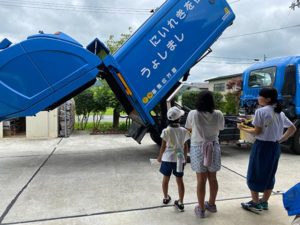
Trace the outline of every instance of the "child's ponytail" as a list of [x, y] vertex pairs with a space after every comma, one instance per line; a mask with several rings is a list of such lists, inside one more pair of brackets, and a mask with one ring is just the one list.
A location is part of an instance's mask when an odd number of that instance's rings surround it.
[[266, 88], [262, 88], [259, 93], [259, 96], [261, 96], [265, 98], [269, 98], [270, 100], [269, 105], [274, 105], [274, 112], [277, 113], [281, 113], [282, 111], [282, 106], [280, 102], [278, 100], [278, 94], [276, 89], [272, 87], [264, 87]]
[[282, 111], [282, 107], [281, 103], [277, 100], [277, 101], [274, 108], [274, 112], [277, 113], [281, 113]]

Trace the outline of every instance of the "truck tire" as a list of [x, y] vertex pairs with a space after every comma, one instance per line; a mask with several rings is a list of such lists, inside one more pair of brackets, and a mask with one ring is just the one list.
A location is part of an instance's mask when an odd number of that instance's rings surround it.
[[158, 145], [161, 146], [162, 139], [161, 139], [160, 135], [156, 132], [150, 132], [150, 136], [153, 141]]
[[295, 154], [300, 155], [300, 127], [298, 127], [293, 139], [293, 150]]

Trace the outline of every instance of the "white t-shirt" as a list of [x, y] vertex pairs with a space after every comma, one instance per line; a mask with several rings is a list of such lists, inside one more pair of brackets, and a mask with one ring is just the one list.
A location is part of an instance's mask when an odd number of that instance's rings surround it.
[[287, 118], [283, 112], [279, 113], [275, 113], [274, 111], [274, 107], [270, 105], [268, 105], [263, 107], [256, 110], [255, 113], [254, 119], [252, 123], [254, 126], [262, 128], [262, 132], [258, 135], [255, 136], [256, 139], [264, 141], [270, 141], [274, 142], [278, 141], [282, 137], [284, 130], [284, 128], [288, 128], [294, 124]]
[[219, 131], [224, 129], [224, 117], [221, 111], [218, 110], [214, 110], [213, 113], [205, 112], [199, 112], [196, 110], [191, 110], [188, 115], [185, 126], [188, 129], [192, 129], [191, 142], [192, 145], [198, 145], [202, 142], [205, 141], [218, 141], [218, 139]]
[[177, 161], [177, 157], [175, 152], [175, 148], [177, 150], [181, 149], [183, 154], [184, 148], [184, 143], [188, 140], [190, 139], [190, 134], [188, 130], [182, 127], [171, 127], [169, 126], [163, 130], [161, 136], [161, 137], [165, 142], [166, 140], [166, 149], [162, 157], [162, 161], [171, 162], [175, 162]]

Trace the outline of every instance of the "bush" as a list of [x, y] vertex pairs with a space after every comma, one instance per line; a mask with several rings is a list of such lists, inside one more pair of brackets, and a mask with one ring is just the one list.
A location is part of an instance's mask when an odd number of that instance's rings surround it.
[[239, 96], [237, 94], [233, 93], [227, 93], [225, 96], [226, 101], [225, 106], [224, 112], [227, 114], [232, 115], [236, 115], [238, 114], [239, 100]]
[[[120, 122], [120, 126], [117, 128], [113, 128], [113, 123], [111, 122], [101, 122], [99, 128], [95, 130], [94, 126], [92, 122], [88, 122], [85, 128], [85, 130], [89, 131], [95, 134], [98, 133], [102, 133], [106, 134], [113, 133], [126, 133], [128, 129], [125, 122]], [[80, 130], [80, 125], [77, 121], [75, 124], [75, 129]]]
[[191, 109], [195, 109], [196, 108], [196, 104], [197, 98], [200, 92], [201, 91], [187, 91], [183, 93], [182, 98], [182, 105], [183, 105]]

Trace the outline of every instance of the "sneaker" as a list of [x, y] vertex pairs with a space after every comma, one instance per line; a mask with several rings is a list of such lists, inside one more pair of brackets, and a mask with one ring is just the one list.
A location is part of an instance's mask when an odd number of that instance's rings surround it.
[[264, 210], [268, 210], [268, 202], [267, 201], [263, 201], [263, 199], [259, 199], [259, 203], [262, 209]]
[[196, 215], [201, 218], [205, 218], [206, 217], [205, 214], [205, 208], [203, 211], [199, 206], [195, 206], [195, 209], [194, 210]]
[[174, 202], [174, 206], [179, 210], [177, 211], [183, 212], [184, 210], [184, 204], [182, 203], [178, 200], [177, 200], [175, 201]]
[[215, 204], [214, 205], [210, 205], [208, 201], [205, 201], [205, 209], [212, 213], [216, 213], [217, 212], [217, 208]]
[[163, 199], [163, 204], [165, 204], [165, 205], [169, 203], [171, 200], [171, 198], [168, 194], [168, 197]]
[[252, 201], [250, 201], [246, 203], [241, 203], [241, 206], [245, 209], [252, 211], [261, 211], [262, 209], [261, 205], [259, 203], [255, 203]]

